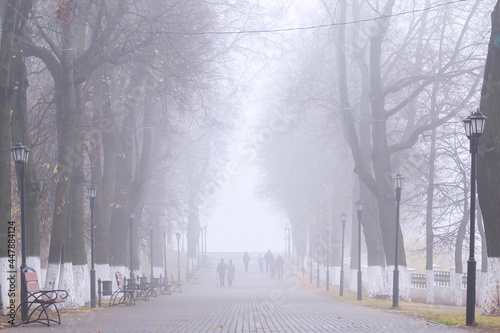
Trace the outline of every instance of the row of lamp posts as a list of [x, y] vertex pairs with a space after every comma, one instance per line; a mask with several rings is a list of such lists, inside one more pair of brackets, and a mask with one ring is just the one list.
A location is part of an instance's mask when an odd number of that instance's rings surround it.
[[[476, 185], [476, 159], [479, 143], [479, 139], [484, 130], [486, 117], [478, 110], [463, 120], [466, 134], [470, 142], [471, 166], [470, 238], [469, 255], [467, 270], [467, 291], [466, 314], [466, 325], [471, 326], [475, 321], [475, 304], [476, 262], [474, 257], [475, 235], [475, 207]], [[21, 272], [26, 268], [26, 240], [25, 191], [25, 166], [28, 161], [30, 151], [23, 143], [17, 143], [12, 146], [13, 157], [18, 170], [21, 206], [21, 249], [22, 253]], [[400, 223], [399, 219], [401, 192], [405, 178], [398, 172], [394, 178], [396, 197], [395, 267], [393, 274], [393, 307], [398, 307], [399, 291], [398, 250]], [[94, 219], [93, 212], [97, 189], [95, 185], [91, 185], [89, 189], [91, 216], [91, 269], [90, 273], [91, 283], [90, 289], [91, 297], [91, 307], [95, 307], [96, 300], [95, 295], [94, 238]], [[362, 300], [361, 244], [361, 224], [363, 205], [363, 201], [359, 200], [355, 203], [358, 219], [358, 261], [357, 284], [357, 299]], [[342, 226], [342, 252], [340, 278], [340, 296], [343, 296], [344, 272], [344, 237], [347, 214], [341, 214]], [[132, 275], [133, 269], [132, 240], [132, 228], [135, 214], [133, 210], [130, 214], [130, 270]], [[180, 283], [180, 243], [181, 233], [176, 234], [178, 249], [178, 280]], [[151, 279], [153, 276], [153, 231], [152, 224], [150, 224], [151, 246]], [[330, 249], [328, 245], [327, 256], [327, 266], [326, 287], [329, 291], [329, 255]], [[23, 303], [21, 309], [22, 320], [25, 320], [27, 303]], [[327, 225], [328, 244], [330, 244], [331, 225]], [[26, 297], [26, 289], [21, 287], [21, 300]], [[165, 278], [167, 278], [166, 263], [166, 246], [164, 242], [165, 252]], [[21, 283], [24, 287], [24, 274], [21, 274]], [[312, 250], [311, 252], [311, 280], [312, 284]], [[205, 227], [205, 254], [206, 252], [206, 225]], [[164, 230], [164, 240], [166, 237], [166, 230]]]
[[[399, 214], [401, 190], [404, 182], [404, 177], [398, 172], [394, 178], [394, 182], [395, 186], [397, 207], [396, 208], [396, 232], [395, 255], [395, 268], [393, 274], [393, 307], [398, 307], [399, 289], [398, 255]], [[355, 207], [358, 219], [358, 255], [357, 286], [357, 300], [362, 300], [362, 282], [361, 259], [361, 228], [362, 214], [364, 203], [361, 199], [355, 202]], [[341, 261], [340, 280], [340, 290], [339, 295], [343, 297], [344, 275], [344, 253], [345, 231], [345, 227], [347, 219], [347, 215], [343, 212], [341, 215], [342, 229]], [[327, 225], [328, 238], [327, 259], [326, 284], [326, 290], [329, 291], [329, 261], [331, 225]], [[311, 275], [311, 283], [312, 281], [312, 273]]]
[[[96, 295], [95, 288], [96, 284], [95, 275], [94, 236], [94, 202], [97, 192], [97, 188], [93, 183], [88, 188], [89, 192], [91, 216], [91, 259], [90, 282], [91, 308], [96, 307]], [[129, 214], [130, 224], [130, 279], [132, 279], [133, 269], [133, 251], [132, 244], [133, 224], [136, 214], [134, 210]], [[153, 256], [153, 247], [154, 223], [150, 222], [148, 226], [150, 231], [150, 256], [151, 268], [150, 281], [153, 282], [154, 273]], [[166, 248], [166, 227], [163, 231], [164, 241], [164, 269], [165, 279], [167, 279], [167, 264], [166, 257], [167, 253]], [[179, 232], [176, 234], [178, 246], [178, 280], [180, 283], [180, 250], [179, 246], [181, 234]], [[23, 249], [23, 257], [25, 252]]]

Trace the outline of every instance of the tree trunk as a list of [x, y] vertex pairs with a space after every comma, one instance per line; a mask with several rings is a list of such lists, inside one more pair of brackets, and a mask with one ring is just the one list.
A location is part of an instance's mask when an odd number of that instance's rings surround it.
[[[118, 267], [126, 267], [129, 262], [129, 246], [125, 240], [129, 239], [130, 228], [129, 224], [130, 212], [136, 208], [132, 204], [132, 198], [133, 192], [132, 188], [133, 170], [133, 148], [135, 129], [135, 114], [137, 110], [137, 102], [135, 97], [125, 102], [123, 109], [124, 117], [119, 136], [119, 141], [116, 152], [109, 152], [117, 155], [114, 201], [111, 202], [113, 207], [110, 227], [110, 234], [109, 243], [110, 265]], [[128, 87], [128, 95], [132, 96], [132, 92], [142, 80], [137, 78], [133, 78]], [[140, 219], [136, 218], [135, 223], [140, 223]], [[137, 215], [141, 215], [138, 211]]]
[[498, 221], [500, 210], [497, 200], [500, 196], [500, 179], [498, 171], [500, 167], [500, 116], [500, 70], [500, 52], [498, 38], [498, 33], [500, 29], [500, 4], [498, 0], [492, 15], [492, 33], [490, 39], [486, 61], [480, 106], [482, 112], [488, 117], [483, 135], [480, 140], [479, 150], [477, 162], [477, 181], [479, 201], [483, 217], [487, 248], [489, 267], [488, 265], [487, 284], [485, 288], [485, 295], [488, 295], [483, 306], [485, 313], [492, 314], [500, 312], [500, 275], [498, 275], [500, 268], [500, 225]]
[[[8, 243], [8, 233], [7, 222], [11, 221], [11, 162], [12, 164], [11, 151], [12, 144], [11, 135], [11, 106], [9, 78], [13, 56], [14, 29], [16, 20], [16, 16], [17, 0], [7, 0], [4, 5], [4, 14], [1, 19], [2, 25], [2, 31], [0, 49], [0, 218], [4, 226], [0, 230], [0, 265], [0, 284], [3, 288], [0, 297], [6, 311], [9, 303], [7, 296], [8, 289], [7, 284], [7, 271], [12, 269], [8, 265]], [[20, 251], [14, 251], [14, 254]]]
[[[62, 254], [66, 238], [68, 235], [68, 223], [69, 219], [68, 202], [70, 191], [70, 183], [72, 175], [72, 169], [74, 164], [76, 125], [76, 114], [75, 95], [73, 73], [73, 63], [74, 59], [73, 48], [73, 38], [70, 25], [66, 23], [62, 23], [63, 41], [61, 55], [60, 77], [54, 75], [56, 100], [58, 149], [57, 160], [56, 188], [55, 195], [50, 248], [49, 253], [49, 266], [47, 270], [46, 289], [54, 288], [59, 272], [59, 266], [62, 261]], [[69, 248], [65, 248], [66, 256], [70, 256]]]
[[[100, 151], [99, 146], [93, 145], [95, 157], [94, 161], [95, 167], [93, 168], [92, 177], [97, 186], [101, 178], [101, 189], [97, 194], [97, 199], [101, 204], [102, 212], [100, 218], [96, 220], [96, 225], [99, 232], [96, 232], [96, 263], [101, 265], [110, 263], [109, 248], [109, 236], [116, 188], [117, 170], [117, 162], [119, 151], [118, 147], [119, 143], [119, 131], [116, 125], [115, 119], [110, 102], [110, 93], [108, 84], [105, 80], [102, 84], [101, 94], [99, 94], [96, 103], [102, 103], [99, 107], [102, 111], [103, 118], [97, 123], [98, 132], [102, 135], [103, 155], [103, 163], [102, 178], [100, 176]], [[129, 221], [130, 211], [125, 220]]]

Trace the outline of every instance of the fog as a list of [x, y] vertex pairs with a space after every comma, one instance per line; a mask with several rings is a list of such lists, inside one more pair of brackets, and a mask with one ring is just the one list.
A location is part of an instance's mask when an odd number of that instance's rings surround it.
[[[97, 278], [118, 268], [130, 271], [162, 268], [162, 256], [174, 255], [180, 239], [187, 258], [186, 281], [200, 265], [204, 248], [210, 253], [285, 252], [285, 230], [289, 230], [297, 265], [330, 267], [365, 270], [366, 290], [372, 295], [388, 296], [391, 286], [389, 267], [403, 266], [402, 298], [410, 300], [411, 274], [431, 274], [437, 265], [457, 282], [463, 278], [467, 250], [476, 250], [478, 262], [486, 272], [486, 239], [493, 221], [466, 240], [472, 174], [468, 141], [462, 130], [462, 119], [484, 102], [480, 93], [490, 28], [489, 19], [494, 1], [394, 1], [390, 0], [350, 1], [195, 1], [138, 0], [134, 1], [57, 1], [13, 1], [6, 4], [8, 20], [19, 20], [2, 43], [3, 68], [14, 68], [0, 83], [4, 115], [1, 134], [30, 154], [28, 161], [16, 161], [19, 184], [9, 155], [11, 144], [4, 143], [0, 168], [0, 214], [17, 222], [26, 216], [26, 254], [37, 271], [45, 270], [45, 286], [67, 283], [74, 290], [75, 280], [59, 277], [66, 262], [86, 272], [90, 254], [102, 268]], [[396, 173], [405, 176], [404, 189], [393, 187]], [[345, 243], [340, 215], [348, 214]], [[81, 294], [74, 302], [77, 308], [89, 296]], [[26, 201], [18, 194], [26, 182]], [[7, 259], [7, 248], [2, 248], [0, 258]], [[462, 304], [459, 295], [449, 303]], [[365, 203], [355, 211], [354, 202]], [[92, 198], [87, 188], [97, 189]], [[15, 17], [13, 10], [26, 12]], [[425, 285], [431, 289], [434, 277]]]
[[240, 252], [244, 251], [263, 252], [271, 248], [273, 252], [284, 251], [284, 228], [285, 222], [283, 217], [278, 215], [276, 211], [272, 209], [269, 203], [257, 198], [255, 186], [259, 183], [258, 168], [248, 155], [242, 155], [239, 148], [247, 141], [249, 133], [247, 129], [241, 131], [238, 136], [238, 140], [231, 145], [229, 160], [239, 165], [238, 172], [231, 176], [228, 184], [223, 187], [217, 200], [216, 209], [207, 222], [207, 252]]

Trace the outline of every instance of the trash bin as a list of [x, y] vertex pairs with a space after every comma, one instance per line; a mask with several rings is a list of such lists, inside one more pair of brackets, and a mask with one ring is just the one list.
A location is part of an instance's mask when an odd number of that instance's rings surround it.
[[102, 281], [103, 290], [102, 291], [102, 295], [105, 296], [111, 296], [113, 292], [112, 291], [112, 281]]

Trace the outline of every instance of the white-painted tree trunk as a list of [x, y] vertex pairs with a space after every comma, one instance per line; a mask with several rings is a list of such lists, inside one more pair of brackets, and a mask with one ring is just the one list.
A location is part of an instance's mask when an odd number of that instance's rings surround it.
[[487, 276], [487, 272], [481, 272], [481, 287], [479, 295], [479, 303], [477, 304], [484, 304], [485, 302], [485, 296], [484, 290], [486, 283]]
[[49, 262], [47, 269], [46, 277], [45, 279], [44, 288], [42, 289], [49, 290], [53, 290], [58, 288], [56, 288], [59, 284], [60, 263], [54, 264], [50, 264]]
[[[35, 257], [31, 256], [26, 258], [26, 262], [27, 266], [33, 269], [37, 272], [38, 278], [41, 279], [41, 264], [40, 259], [39, 257]], [[43, 285], [40, 280], [39, 283], [41, 287]]]
[[486, 315], [500, 314], [500, 258], [496, 257], [488, 257], [488, 271], [484, 280], [484, 284], [482, 289], [484, 302], [483, 304], [480, 304], [483, 309], [483, 313]]
[[[0, 297], [2, 297], [3, 309], [3, 314], [7, 314], [9, 311], [9, 299], [8, 295], [10, 287], [10, 284], [8, 279], [10, 274], [6, 273], [11, 270], [9, 268], [8, 257], [1, 257], [0, 260], [0, 283], [2, 287], [2, 291]], [[17, 274], [16, 279], [18, 280], [19, 274]], [[16, 281], [18, 285], [21, 281]], [[14, 307], [14, 312], [15, 310], [15, 305], [13, 305]]]
[[350, 272], [349, 277], [350, 275], [349, 282], [349, 291], [353, 292], [357, 292], [357, 269], [351, 269]]
[[[115, 280], [114, 276], [114, 272], [112, 275], [109, 264], [100, 264], [94, 266], [96, 273], [96, 283], [98, 284], [100, 278], [101, 282], [103, 281], [111, 281]], [[101, 299], [105, 300], [109, 300], [110, 296], [101, 296]], [[96, 292], [98, 292], [99, 288], [97, 284], [96, 288]], [[99, 299], [99, 295], [97, 295], [97, 299]], [[101, 293], [102, 291], [102, 285], [101, 287]], [[116, 281], [115, 284], [116, 286]]]
[[426, 303], [430, 304], [434, 304], [435, 303], [434, 286], [434, 271], [432, 270], [426, 270]]
[[161, 267], [157, 266], [154, 266], [153, 269], [153, 273], [155, 278], [159, 278], [160, 274], [163, 276], [164, 274], [164, 268], [160, 266]]
[[[75, 292], [75, 297], [76, 303], [82, 307], [85, 303], [90, 302], [90, 273], [89, 269], [87, 265], [72, 265], [73, 275], [73, 279], [76, 283]], [[96, 294], [97, 292], [97, 279], [96, 281]]]
[[60, 266], [60, 275], [58, 287], [57, 289], [63, 290], [67, 291], [68, 295], [64, 303], [61, 303], [60, 308], [76, 308], [80, 307], [84, 305], [84, 303], [79, 303], [77, 300], [74, 281], [73, 274], [73, 267], [72, 263], [65, 263]]
[[[399, 274], [399, 298], [406, 301], [411, 302], [410, 286], [411, 288], [411, 279], [410, 275], [406, 266], [398, 266]], [[387, 282], [389, 293], [389, 295], [392, 299], [393, 291], [393, 285], [394, 277], [393, 279], [394, 269], [394, 265], [387, 267]]]
[[381, 266], [368, 266], [367, 275], [366, 279], [368, 283], [367, 284], [367, 288], [369, 296], [372, 297], [382, 295], [388, 295], [387, 288], [387, 281], [386, 277], [385, 268]]
[[335, 266], [332, 268], [330, 268], [330, 284], [333, 286], [339, 286], [340, 284], [340, 266]]
[[400, 298], [408, 302], [411, 302], [411, 294], [410, 290], [411, 286], [411, 277], [409, 272], [407, 266], [400, 266], [399, 269], [400, 271], [399, 276], [400, 280], [399, 291]]
[[107, 264], [101, 264], [99, 265], [95, 265], [96, 276], [96, 280], [97, 282], [100, 278], [101, 280], [102, 281], [110, 281], [114, 279], [114, 272], [112, 275], [110, 268], [111, 267]]

